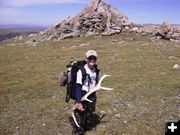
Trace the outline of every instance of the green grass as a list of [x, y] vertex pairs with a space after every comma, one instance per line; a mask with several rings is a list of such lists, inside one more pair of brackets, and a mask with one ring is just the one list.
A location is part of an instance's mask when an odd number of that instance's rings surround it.
[[[119, 135], [119, 134], [132, 135], [146, 134], [153, 135], [160, 135], [164, 134], [165, 120], [175, 120], [180, 119], [179, 99], [180, 89], [180, 70], [172, 70], [173, 64], [180, 64], [180, 44], [164, 40], [150, 41], [151, 36], [142, 37], [138, 35], [123, 33], [124, 34], [107, 37], [84, 37], [64, 40], [57, 42], [50, 41], [40, 43], [36, 47], [24, 45], [25, 39], [21, 41], [8, 41], [1, 43], [0, 48], [0, 126], [0, 134], [7, 135], [15, 134], [28, 135], [54, 135], [61, 134], [59, 135], [71, 134], [71, 125], [69, 121], [68, 107], [64, 100], [66, 91], [64, 87], [59, 87], [58, 78], [60, 72], [65, 70], [65, 65], [72, 60], [79, 60], [84, 58], [85, 52], [89, 49], [95, 49], [98, 54], [98, 62], [101, 69], [101, 75], [110, 73], [111, 77], [105, 79], [103, 85], [115, 88], [112, 92], [101, 92], [97, 93], [98, 99], [96, 112], [99, 116], [106, 115], [101, 121], [93, 130], [86, 132], [87, 135], [102, 135], [106, 134]], [[178, 59], [169, 59], [169, 56], [174, 56]], [[79, 46], [82, 44], [90, 44], [87, 46]]]

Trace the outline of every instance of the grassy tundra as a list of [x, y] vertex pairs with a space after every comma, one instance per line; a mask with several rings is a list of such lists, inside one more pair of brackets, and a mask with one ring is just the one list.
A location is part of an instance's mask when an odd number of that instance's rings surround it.
[[103, 116], [100, 123], [96, 124], [93, 130], [86, 132], [86, 135], [118, 135], [122, 134], [127, 135], [160, 135], [164, 134], [165, 120], [176, 120], [180, 119], [180, 70], [173, 70], [173, 64], [180, 64], [180, 43], [171, 42], [166, 40], [151, 40], [151, 36], [141, 36], [134, 34], [122, 33], [124, 34], [105, 37], [84, 37], [64, 40], [57, 42], [50, 41], [38, 43], [38, 46], [30, 46], [24, 45], [25, 40], [15, 41], [12, 40], [0, 43], [0, 134], [5, 135], [17, 134], [24, 135], [70, 135], [72, 127], [69, 121], [68, 106], [64, 101], [66, 91], [64, 87], [59, 87], [58, 80], [59, 73], [65, 70], [65, 65], [72, 60], [80, 60], [84, 58], [85, 52], [89, 49], [95, 49], [98, 54], [98, 63], [101, 70], [101, 75], [110, 73], [111, 77], [104, 80], [103, 85], [115, 89], [111, 92], [101, 92], [97, 93], [98, 99], [96, 113], [99, 117]]

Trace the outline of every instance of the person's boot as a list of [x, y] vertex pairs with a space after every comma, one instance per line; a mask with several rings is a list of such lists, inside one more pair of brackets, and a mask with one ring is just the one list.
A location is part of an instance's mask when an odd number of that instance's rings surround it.
[[79, 133], [77, 129], [73, 128], [72, 135], [79, 135]]
[[84, 135], [84, 129], [80, 127], [79, 129], [79, 127], [75, 127], [74, 129], [73, 127], [72, 135]]
[[92, 129], [92, 113], [87, 113], [87, 116], [85, 124], [84, 129], [87, 130], [87, 131]]

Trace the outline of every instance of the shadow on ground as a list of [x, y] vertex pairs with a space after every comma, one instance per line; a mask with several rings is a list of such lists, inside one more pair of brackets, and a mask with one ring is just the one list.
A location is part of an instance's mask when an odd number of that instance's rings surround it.
[[74, 133], [74, 130], [73, 132], [75, 125], [75, 124], [72, 118], [73, 117], [69, 117], [69, 121], [71, 125], [73, 130], [72, 131], [72, 135], [84, 135], [86, 132], [91, 131], [96, 128], [99, 124], [103, 123], [107, 123], [106, 122], [101, 120], [107, 115], [105, 114], [101, 116], [95, 113], [94, 112], [91, 116], [91, 119], [88, 119], [87, 124], [87, 125], [83, 131], [81, 133], [81, 128], [79, 133]]

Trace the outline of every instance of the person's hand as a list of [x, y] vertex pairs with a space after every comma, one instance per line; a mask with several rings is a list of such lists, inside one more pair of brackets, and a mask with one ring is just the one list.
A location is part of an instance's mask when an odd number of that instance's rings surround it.
[[75, 109], [76, 108], [81, 111], [83, 111], [84, 110], [82, 104], [80, 103], [76, 103], [75, 105]]

